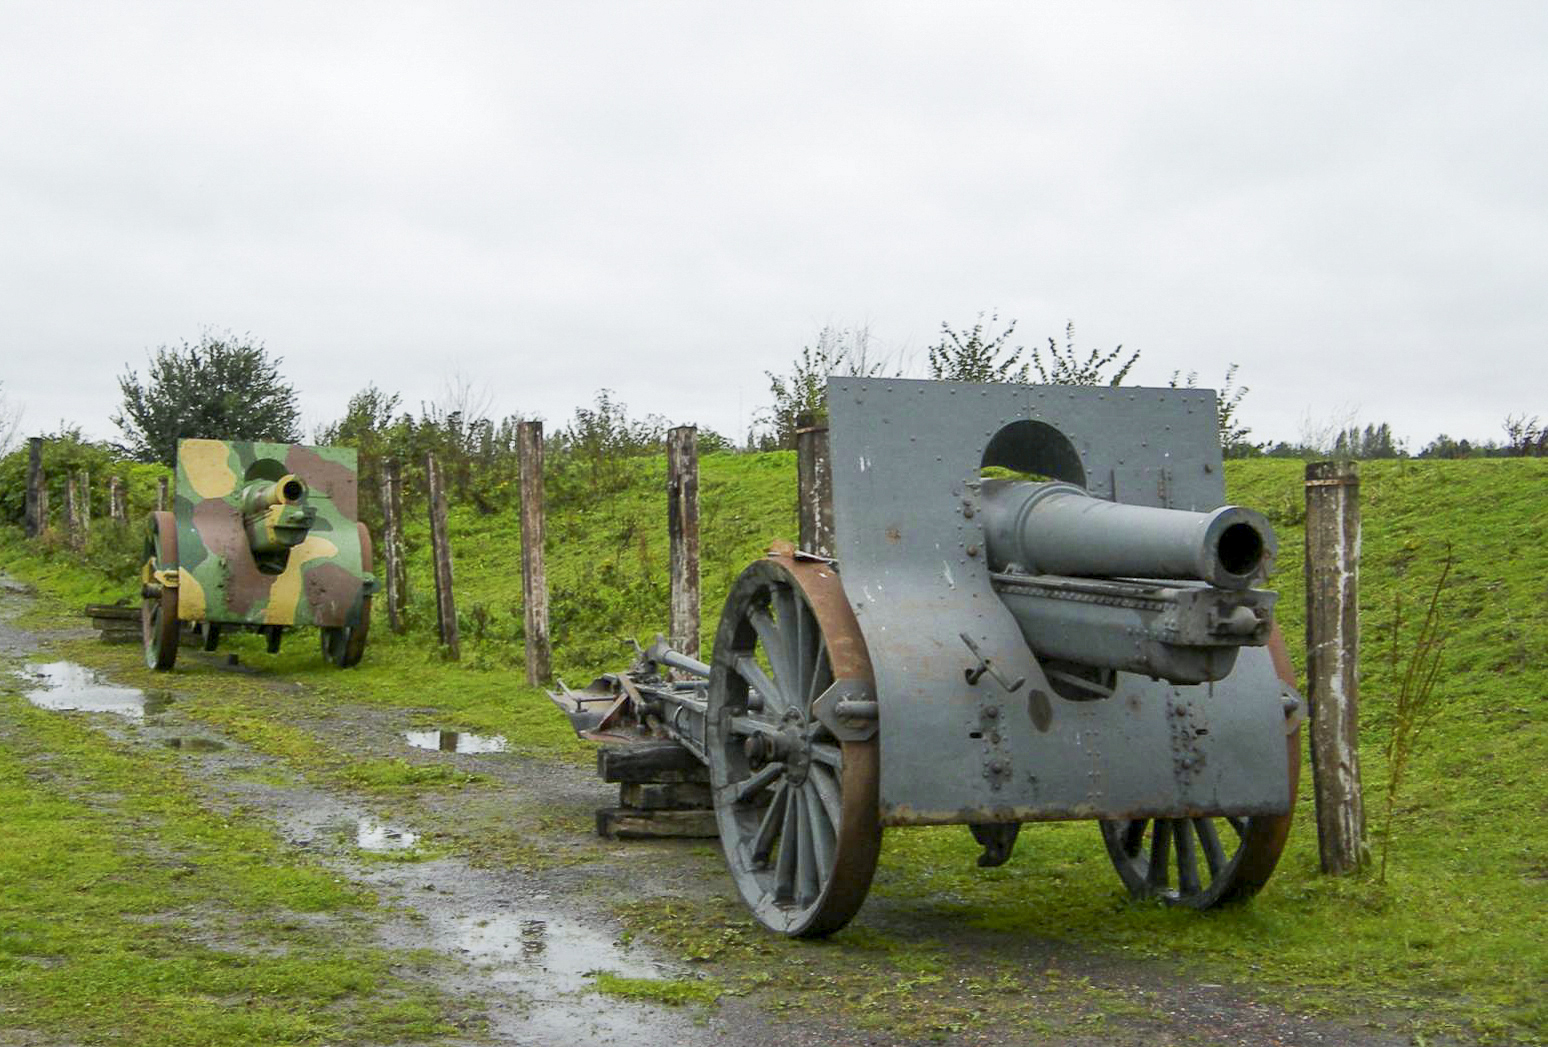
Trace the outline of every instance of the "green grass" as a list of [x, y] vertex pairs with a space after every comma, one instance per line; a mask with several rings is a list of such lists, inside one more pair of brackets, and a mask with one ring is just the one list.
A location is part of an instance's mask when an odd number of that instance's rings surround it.
[[[689, 956], [724, 966], [730, 987], [895, 1019], [958, 980], [1009, 978], [1026, 994], [1034, 980], [985, 955], [960, 956], [949, 945], [954, 928], [967, 927], [1008, 951], [1028, 938], [1068, 944], [1119, 960], [1152, 960], [1187, 977], [1260, 985], [1288, 1007], [1339, 1014], [1394, 1010], [1418, 1033], [1451, 1032], [1482, 1041], [1548, 1042], [1541, 971], [1548, 970], [1548, 781], [1542, 762], [1548, 736], [1548, 462], [1518, 459], [1363, 463], [1361, 749], [1368, 813], [1380, 811], [1387, 772], [1383, 758], [1404, 650], [1450, 541], [1458, 559], [1442, 597], [1445, 646], [1436, 694], [1442, 710], [1415, 754], [1397, 810], [1387, 884], [1364, 875], [1334, 880], [1319, 875], [1307, 761], [1296, 827], [1275, 879], [1250, 907], [1206, 916], [1131, 903], [1123, 896], [1092, 824], [1028, 826], [1009, 865], [981, 871], [965, 828], [890, 832], [870, 904], [852, 927], [827, 944], [786, 943], [762, 934], [726, 895], [719, 860], [685, 852], [718, 885], [712, 894], [624, 906], [627, 925]], [[523, 686], [519, 548], [514, 517], [455, 506], [451, 525], [464, 648], [461, 664], [445, 662], [428, 638], [434, 623], [424, 526], [410, 526], [411, 632], [392, 638], [379, 614], [364, 665], [344, 674], [323, 666], [309, 634], [272, 660], [253, 644], [240, 654], [267, 682], [297, 680], [314, 712], [340, 701], [405, 710], [425, 725], [504, 734], [524, 752], [577, 763], [593, 758], [539, 691]], [[628, 662], [624, 637], [646, 639], [666, 626], [664, 467], [658, 459], [632, 462], [624, 484], [589, 506], [553, 506], [548, 549], [556, 665], [572, 686]], [[774, 539], [793, 534], [794, 470], [790, 454], [705, 457], [702, 481], [704, 652], [713, 636], [720, 602], [736, 574]], [[1228, 462], [1230, 498], [1266, 511], [1279, 533], [1278, 615], [1298, 664], [1303, 664], [1302, 465], [1294, 461]], [[454, 782], [394, 782], [389, 771], [318, 763], [309, 738], [288, 738], [268, 700], [221, 695], [192, 700], [210, 718], [225, 716], [299, 771], [364, 789], [454, 788]], [[113, 586], [57, 559], [24, 554], [13, 532], [0, 539], [0, 565], [74, 601]], [[988, 992], [985, 1004], [955, 990], [934, 1030], [1014, 1010], [1008, 993]], [[1087, 990], [1065, 1017], [1106, 1013]], [[191, 664], [173, 675], [180, 689], [211, 673]], [[1392, 647], [1393, 607], [1401, 594], [1407, 623]]]
[[714, 1004], [724, 991], [713, 981], [688, 979], [659, 979], [626, 977], [603, 971], [592, 975], [594, 990], [600, 994], [634, 1001], [655, 1003], [676, 1007], [687, 1005], [709, 1006]]
[[408, 957], [373, 947], [357, 925], [374, 907], [374, 898], [325, 869], [297, 859], [266, 828], [229, 821], [200, 807], [169, 753], [123, 750], [78, 719], [34, 710], [10, 685], [0, 685], [0, 950], [0, 998], [8, 1015], [3, 1024], [84, 1042], [161, 1045], [371, 1043], [440, 1035], [452, 1030], [446, 1000], [392, 973]]

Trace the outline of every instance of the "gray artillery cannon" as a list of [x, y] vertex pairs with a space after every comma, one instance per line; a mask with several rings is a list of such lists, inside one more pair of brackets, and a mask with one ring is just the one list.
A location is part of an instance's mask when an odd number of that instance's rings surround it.
[[775, 931], [802, 937], [831, 933], [852, 918], [870, 888], [884, 827], [967, 823], [984, 849], [981, 866], [1005, 862], [1023, 822], [1094, 818], [1121, 879], [1133, 894], [1200, 908], [1247, 898], [1271, 875], [1287, 836], [1298, 770], [1300, 699], [1272, 614], [1275, 594], [1256, 588], [1271, 568], [1276, 539], [1263, 516], [1224, 502], [1214, 394], [1208, 390], [1047, 387], [834, 378], [828, 386], [837, 561], [780, 550], [746, 568], [728, 595], [708, 665], [655, 644], [632, 670], [554, 696], [585, 737], [675, 739], [707, 764], [719, 832], [730, 872], [757, 919]]

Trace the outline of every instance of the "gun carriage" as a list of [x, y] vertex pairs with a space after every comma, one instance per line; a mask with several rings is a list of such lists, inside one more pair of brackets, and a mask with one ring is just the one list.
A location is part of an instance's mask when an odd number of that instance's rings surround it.
[[1276, 594], [1257, 588], [1271, 568], [1276, 541], [1267, 520], [1249, 509], [1225, 505], [1214, 393], [1209, 390], [1051, 387], [836, 378], [827, 384], [837, 561], [780, 548], [746, 568], [727, 596], [709, 663], [685, 657], [658, 640], [632, 669], [553, 696], [582, 736], [601, 740], [674, 739], [706, 763], [722, 847], [741, 896], [764, 926], [791, 936], [822, 936], [843, 926], [858, 911], [874, 874], [883, 827], [967, 824], [983, 848], [980, 866], [1007, 861], [1022, 822], [1096, 819], [1114, 867], [1131, 894], [1201, 909], [1247, 898], [1267, 881], [1286, 842], [1298, 773], [1301, 700], [1272, 614]]
[[356, 453], [353, 449], [259, 442], [188, 439], [178, 443], [173, 510], [150, 513], [146, 529], [142, 575], [142, 632], [147, 666], [166, 671], [174, 666], [182, 623], [198, 624], [206, 650], [215, 650], [223, 630], [238, 628], [263, 633], [270, 653], [278, 652], [285, 631], [300, 626], [319, 626], [325, 660], [342, 668], [358, 664], [366, 644], [373, 588], [370, 534], [358, 518]]

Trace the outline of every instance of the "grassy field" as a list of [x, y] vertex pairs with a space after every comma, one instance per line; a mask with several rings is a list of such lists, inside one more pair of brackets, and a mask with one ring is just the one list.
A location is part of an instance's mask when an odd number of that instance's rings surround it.
[[[1383, 828], [1393, 702], [1422, 613], [1449, 552], [1455, 563], [1441, 597], [1443, 645], [1436, 694], [1440, 711], [1419, 743], [1395, 810], [1386, 882], [1370, 874], [1332, 880], [1318, 873], [1308, 771], [1301, 784], [1301, 815], [1275, 880], [1248, 908], [1202, 916], [1127, 901], [1092, 825], [1031, 826], [1009, 865], [977, 870], [969, 834], [956, 829], [890, 832], [871, 900], [854, 927], [823, 947], [769, 940], [720, 899], [622, 908], [631, 927], [688, 955], [708, 955], [733, 978], [777, 977], [824, 1000], [829, 989], [803, 966], [805, 956], [849, 957], [858, 972], [886, 952], [892, 986], [853, 980], [829, 987], [859, 1013], [898, 999], [897, 970], [914, 970], [923, 988], [958, 963], [935, 928], [954, 924], [1008, 943], [1033, 935], [1119, 958], [1152, 961], [1186, 978], [1284, 987], [1285, 1006], [1317, 1012], [1403, 1014], [1417, 1033], [1447, 1032], [1482, 1041], [1548, 1042], [1544, 971], [1548, 970], [1548, 617], [1548, 464], [1540, 460], [1363, 463], [1361, 753], [1372, 834]], [[302, 683], [318, 699], [419, 709], [439, 725], [504, 733], [531, 751], [574, 762], [591, 758], [539, 691], [523, 687], [519, 550], [514, 517], [456, 506], [450, 522], [465, 656], [447, 663], [434, 645], [426, 528], [415, 520], [409, 528], [412, 630], [390, 637], [379, 614], [364, 665], [348, 674], [324, 669], [307, 634], [273, 660], [247, 640], [243, 660]], [[572, 684], [627, 663], [626, 637], [646, 639], [666, 626], [664, 463], [636, 460], [616, 489], [550, 515], [548, 555], [556, 668]], [[722, 597], [741, 567], [795, 528], [793, 455], [707, 456], [702, 465], [704, 650], [708, 650]], [[1299, 665], [1303, 625], [1301, 464], [1263, 460], [1228, 463], [1230, 498], [1266, 511], [1279, 533], [1279, 616]], [[207, 717], [308, 774], [406, 789], [447, 787], [396, 768], [318, 757], [315, 745], [239, 706], [211, 699]], [[129, 589], [58, 554], [41, 555], [6, 530], [0, 533], [0, 566], [65, 600], [82, 602]], [[991, 985], [1004, 961], [986, 955], [974, 961]], [[9, 833], [27, 804], [0, 803]], [[17, 761], [19, 742], [6, 736], [0, 758]], [[6, 894], [18, 913], [44, 902]], [[41, 977], [13, 962], [4, 978]], [[14, 770], [0, 787], [26, 789]]]

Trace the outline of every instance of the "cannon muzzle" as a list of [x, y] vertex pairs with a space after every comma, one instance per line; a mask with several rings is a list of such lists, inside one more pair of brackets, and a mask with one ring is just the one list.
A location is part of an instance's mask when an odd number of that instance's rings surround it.
[[289, 550], [304, 541], [316, 518], [316, 509], [302, 504], [308, 488], [298, 476], [288, 474], [272, 481], [260, 481], [248, 485], [241, 493], [244, 521], [250, 546], [261, 570], [267, 573], [278, 573], [283, 569]]
[[1225, 506], [1206, 513], [1122, 504], [1095, 498], [1076, 485], [1060, 482], [1040, 483], [990, 480], [983, 483], [987, 546], [991, 570], [1101, 578], [1135, 578], [1202, 581], [1222, 589], [1246, 589], [1266, 574], [1277, 544], [1271, 527], [1261, 514], [1238, 506]]
[[1260, 514], [1234, 505], [1200, 513], [1122, 504], [1093, 498], [1075, 484], [985, 481], [982, 489], [987, 550], [993, 588], [1012, 613], [1030, 648], [1043, 658], [1095, 668], [1135, 672], [1185, 685], [1223, 679], [1231, 670], [1240, 646], [1265, 644], [1270, 631], [1275, 594], [1251, 588], [1268, 570], [1277, 544], [1271, 527]]

